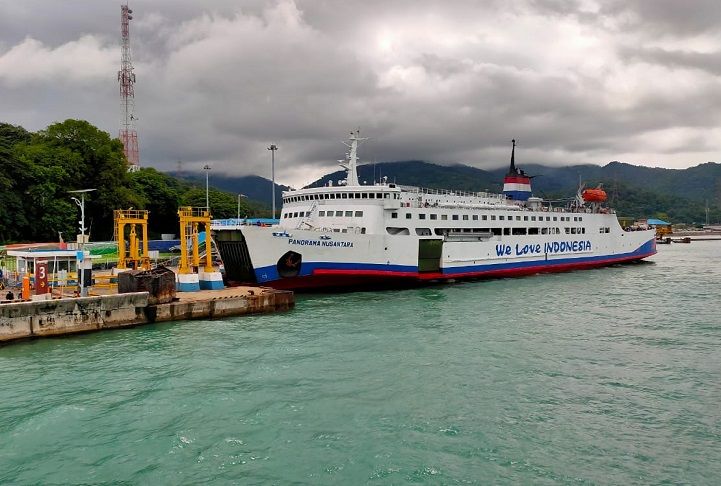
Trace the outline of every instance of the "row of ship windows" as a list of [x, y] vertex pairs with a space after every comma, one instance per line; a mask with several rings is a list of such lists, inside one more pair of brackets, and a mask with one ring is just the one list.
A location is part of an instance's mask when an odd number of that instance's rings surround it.
[[[318, 211], [319, 217], [363, 217], [363, 211]], [[311, 212], [288, 212], [283, 214], [283, 218], [287, 218], [310, 217]], [[565, 227], [565, 234], [585, 234], [585, 228], [573, 228]], [[541, 228], [542, 232], [539, 234], [553, 234], [560, 233], [559, 228]], [[610, 233], [610, 227], [599, 227], [599, 234]], [[538, 228], [529, 228], [529, 233], [517, 233], [520, 234], [538, 234]], [[435, 214], [431, 214], [429, 219], [433, 220], [437, 219]], [[441, 220], [447, 220], [447, 215], [441, 215]], [[582, 217], [574, 217], [574, 220], [582, 221]], [[458, 220], [458, 215], [453, 215], [452, 220]], [[561, 217], [562, 221], [571, 219], [569, 217]], [[392, 213], [392, 218], [397, 218], [397, 213]], [[420, 213], [420, 219], [425, 219], [425, 215]], [[464, 220], [468, 220], [468, 215], [462, 215]], [[472, 215], [474, 220], [478, 220], [478, 215]], [[482, 220], [487, 220], [487, 215], [482, 215]], [[536, 216], [531, 216], [531, 221], [536, 221]], [[487, 228], [482, 228], [481, 231], [492, 231]], [[537, 221], [543, 221], [543, 217], [539, 216]], [[528, 221], [529, 216], [524, 216], [524, 220]], [[497, 216], [491, 216], [491, 220], [495, 220]], [[508, 216], [508, 220], [513, 220], [513, 216]], [[516, 216], [516, 220], [520, 222], [520, 216]], [[498, 219], [505, 220], [502, 214]], [[408, 219], [410, 219], [410, 213], [406, 213]], [[546, 221], [550, 221], [550, 217], [546, 217]], [[524, 228], [515, 228], [518, 230], [524, 230]], [[553, 217], [554, 222], [557, 217]]]
[[[544, 221], [544, 216], [525, 216], [515, 215], [515, 221]], [[459, 216], [463, 220], [467, 220], [471, 219], [475, 221], [479, 220], [479, 215], [473, 214], [475, 215], [462, 214], [464, 215], [453, 214], [451, 216], [451, 220], [455, 221], [459, 220]], [[545, 216], [545, 221], [571, 221], [571, 216], [552, 216]], [[506, 220], [511, 221], [514, 219], [514, 215], [490, 215], [490, 220], [494, 221], [497, 219], [502, 221]], [[430, 220], [435, 220], [439, 219], [437, 214], [432, 213], [428, 215]], [[583, 221], [583, 216], [574, 216], [572, 221], [579, 222]], [[427, 215], [424, 213], [418, 213], [418, 219], [425, 220]], [[440, 220], [448, 220], [448, 215], [444, 214], [440, 214]], [[391, 218], [396, 219], [398, 218], [398, 213], [396, 212], [391, 213]], [[412, 219], [412, 213], [405, 213], [405, 219]], [[489, 215], [481, 215], [481, 220], [485, 221], [489, 219]]]
[[[318, 217], [363, 217], [363, 211], [342, 211], [318, 211]], [[490, 219], [492, 221], [498, 220], [502, 221], [506, 220], [511, 221], [514, 219], [513, 215], [503, 216], [505, 215], [480, 215], [480, 220], [486, 221]], [[479, 215], [471, 215], [465, 214], [461, 215], [455, 214], [451, 216], [451, 220], [455, 221], [462, 220], [466, 221], [468, 220], [479, 221]], [[302, 211], [282, 213], [284, 218], [310, 217], [311, 212]], [[515, 215], [516, 221], [544, 221], [544, 217], [542, 216], [525, 216]], [[567, 221], [571, 222], [571, 217], [546, 216], [545, 221]], [[418, 219], [422, 220], [426, 220], [428, 215], [430, 220], [438, 220], [438, 215], [434, 213], [427, 215], [424, 213], [418, 213]], [[582, 222], [584, 218], [581, 216], [573, 217], [573, 221]], [[440, 220], [448, 220], [449, 215], [441, 214]], [[392, 212], [391, 218], [398, 219], [398, 212]], [[412, 213], [405, 213], [405, 219], [412, 219]]]
[[[505, 235], [507, 236], [512, 235], [516, 236], [521, 235], [545, 235], [562, 234], [561, 229], [556, 227], [543, 227], [499, 228], [470, 228], [461, 230], [444, 228], [435, 228], [433, 232], [428, 228], [415, 228], [416, 234], [420, 236], [428, 236], [433, 234], [434, 231], [436, 235], [462, 235], [466, 233], [476, 234], [475, 233], [492, 235], [496, 236]], [[387, 233], [394, 235], [410, 235], [409, 228], [391, 227], [386, 228]], [[585, 234], [585, 228], [569, 227], [564, 227], [565, 234]]]
[[284, 199], [284, 203], [285, 203], [320, 200], [337, 199], [399, 199], [400, 195], [396, 193], [384, 193], [360, 192], [356, 193], [348, 192], [334, 192], [332, 193], [311, 194], [298, 196], [292, 196]]
[[366, 234], [366, 229], [367, 228], [364, 227], [360, 228], [351, 228], [350, 227], [351, 231], [349, 231], [349, 228], [327, 228], [326, 230], [330, 232], [341, 233], [353, 233], [353, 232], [362, 234]]
[[[319, 217], [363, 217], [363, 211], [319, 211], [318, 214]], [[306, 212], [302, 211], [300, 212], [291, 212], [283, 213], [283, 218], [291, 218], [306, 217], [310, 217], [311, 212]]]

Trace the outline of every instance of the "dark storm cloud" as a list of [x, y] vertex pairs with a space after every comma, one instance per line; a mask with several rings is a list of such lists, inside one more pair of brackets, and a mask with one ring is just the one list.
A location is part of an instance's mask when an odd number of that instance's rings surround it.
[[[720, 62], [714, 35], [720, 18], [714, 2], [698, 2], [686, 9], [671, 1], [518, 0], [500, 1], [400, 1], [262, 0], [245, 1], [133, 0], [132, 45], [137, 74], [136, 99], [142, 163], [165, 169], [196, 169], [209, 162], [217, 172], [268, 174], [268, 143], [280, 144], [278, 178], [298, 186], [335, 167], [346, 149], [338, 142], [357, 126], [372, 139], [362, 147], [362, 158], [373, 161], [415, 159], [493, 167], [507, 164], [509, 139], [518, 138], [523, 161], [557, 164], [606, 162], [624, 157], [626, 162], [685, 167], [715, 158], [721, 102]], [[93, 0], [26, 0], [22, 2], [0, 0], [0, 95], [3, 100], [3, 119], [35, 130], [68, 117], [85, 118], [113, 134], [118, 133], [119, 105], [116, 72], [119, 66], [119, 3]]]

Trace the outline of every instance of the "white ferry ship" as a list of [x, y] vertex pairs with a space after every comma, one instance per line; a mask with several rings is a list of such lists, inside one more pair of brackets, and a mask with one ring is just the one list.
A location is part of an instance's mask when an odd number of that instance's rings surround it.
[[504, 277], [592, 268], [623, 262], [639, 261], [656, 253], [654, 230], [626, 231], [621, 227], [613, 210], [605, 207], [606, 194], [601, 188], [581, 191], [574, 202], [560, 208], [531, 195], [531, 178], [515, 167], [515, 140], [512, 149], [510, 170], [504, 181], [504, 194], [473, 193], [402, 186], [385, 181], [371, 185], [360, 185], [357, 173], [359, 142], [366, 140], [351, 132], [347, 158], [341, 165], [347, 169], [347, 179], [336, 185], [284, 192], [281, 215], [278, 225], [245, 225], [236, 220], [215, 221], [212, 228], [229, 284], [253, 283], [283, 289], [331, 288], [370, 285], [414, 285], [425, 282], [494, 277]]

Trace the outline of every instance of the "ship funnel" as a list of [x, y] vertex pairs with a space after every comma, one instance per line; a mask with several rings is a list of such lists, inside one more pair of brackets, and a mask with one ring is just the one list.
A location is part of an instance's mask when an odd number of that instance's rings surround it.
[[516, 168], [515, 163], [515, 154], [516, 140], [512, 139], [512, 150], [509, 171], [504, 178], [504, 183], [503, 192], [509, 199], [521, 201], [527, 201], [532, 194], [531, 183], [531, 178], [525, 174], [525, 172]]

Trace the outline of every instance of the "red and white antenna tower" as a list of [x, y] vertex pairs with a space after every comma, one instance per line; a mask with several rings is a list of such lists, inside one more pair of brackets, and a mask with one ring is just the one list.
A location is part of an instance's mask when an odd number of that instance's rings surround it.
[[118, 80], [120, 84], [121, 108], [121, 126], [119, 137], [124, 146], [124, 152], [129, 164], [128, 170], [132, 172], [139, 170], [139, 154], [137, 134], [135, 126], [134, 105], [134, 85], [136, 80], [133, 68], [130, 50], [129, 21], [133, 19], [132, 12], [127, 3], [121, 6], [121, 68], [118, 72]]

